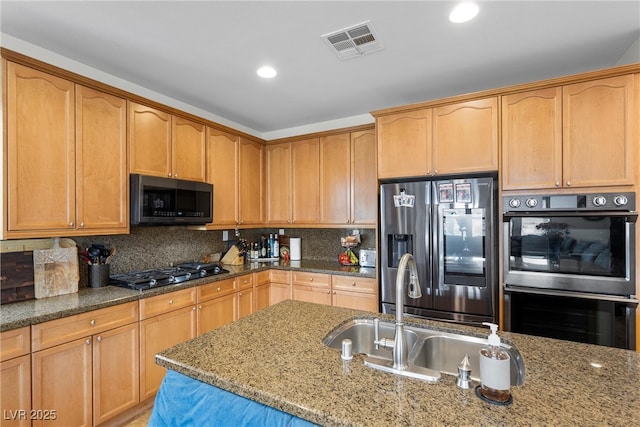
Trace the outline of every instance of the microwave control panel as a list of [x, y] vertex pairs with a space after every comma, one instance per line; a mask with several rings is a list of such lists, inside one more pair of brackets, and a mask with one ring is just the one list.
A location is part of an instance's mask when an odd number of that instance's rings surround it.
[[533, 211], [537, 212], [546, 211], [635, 211], [635, 193], [631, 192], [621, 192], [619, 193], [566, 194], [550, 195], [529, 195], [505, 196], [503, 200], [503, 212], [522, 212]]

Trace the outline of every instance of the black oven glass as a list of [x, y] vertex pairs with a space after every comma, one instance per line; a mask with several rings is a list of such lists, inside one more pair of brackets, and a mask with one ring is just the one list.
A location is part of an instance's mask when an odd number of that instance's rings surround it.
[[608, 216], [541, 216], [517, 216], [510, 219], [510, 246], [509, 267], [510, 271], [546, 272], [620, 278], [625, 278], [627, 269], [626, 264], [628, 258], [626, 240], [626, 222], [624, 217]]

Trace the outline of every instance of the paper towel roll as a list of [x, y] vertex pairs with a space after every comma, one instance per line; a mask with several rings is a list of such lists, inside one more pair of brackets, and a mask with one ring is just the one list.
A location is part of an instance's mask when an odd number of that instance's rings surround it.
[[296, 260], [300, 260], [301, 258], [301, 239], [299, 238], [290, 238], [290, 259], [295, 261]]

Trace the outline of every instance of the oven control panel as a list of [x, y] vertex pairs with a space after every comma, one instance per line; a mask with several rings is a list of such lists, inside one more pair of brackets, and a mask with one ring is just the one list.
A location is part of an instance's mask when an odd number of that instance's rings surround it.
[[505, 196], [503, 200], [503, 206], [504, 212], [543, 211], [635, 211], [635, 193], [631, 192], [622, 192], [618, 193], [565, 194], [547, 195], [531, 195]]

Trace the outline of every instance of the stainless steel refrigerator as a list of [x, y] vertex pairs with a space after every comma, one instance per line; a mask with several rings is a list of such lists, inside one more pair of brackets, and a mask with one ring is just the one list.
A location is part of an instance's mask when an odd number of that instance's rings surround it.
[[414, 255], [423, 296], [418, 299], [405, 298], [405, 313], [421, 317], [472, 324], [497, 320], [498, 273], [497, 244], [497, 190], [496, 177], [492, 175], [474, 178], [456, 178], [421, 181], [382, 183], [380, 190], [380, 240], [381, 304], [383, 313], [395, 313], [395, 288], [398, 262], [404, 253], [408, 252]]

